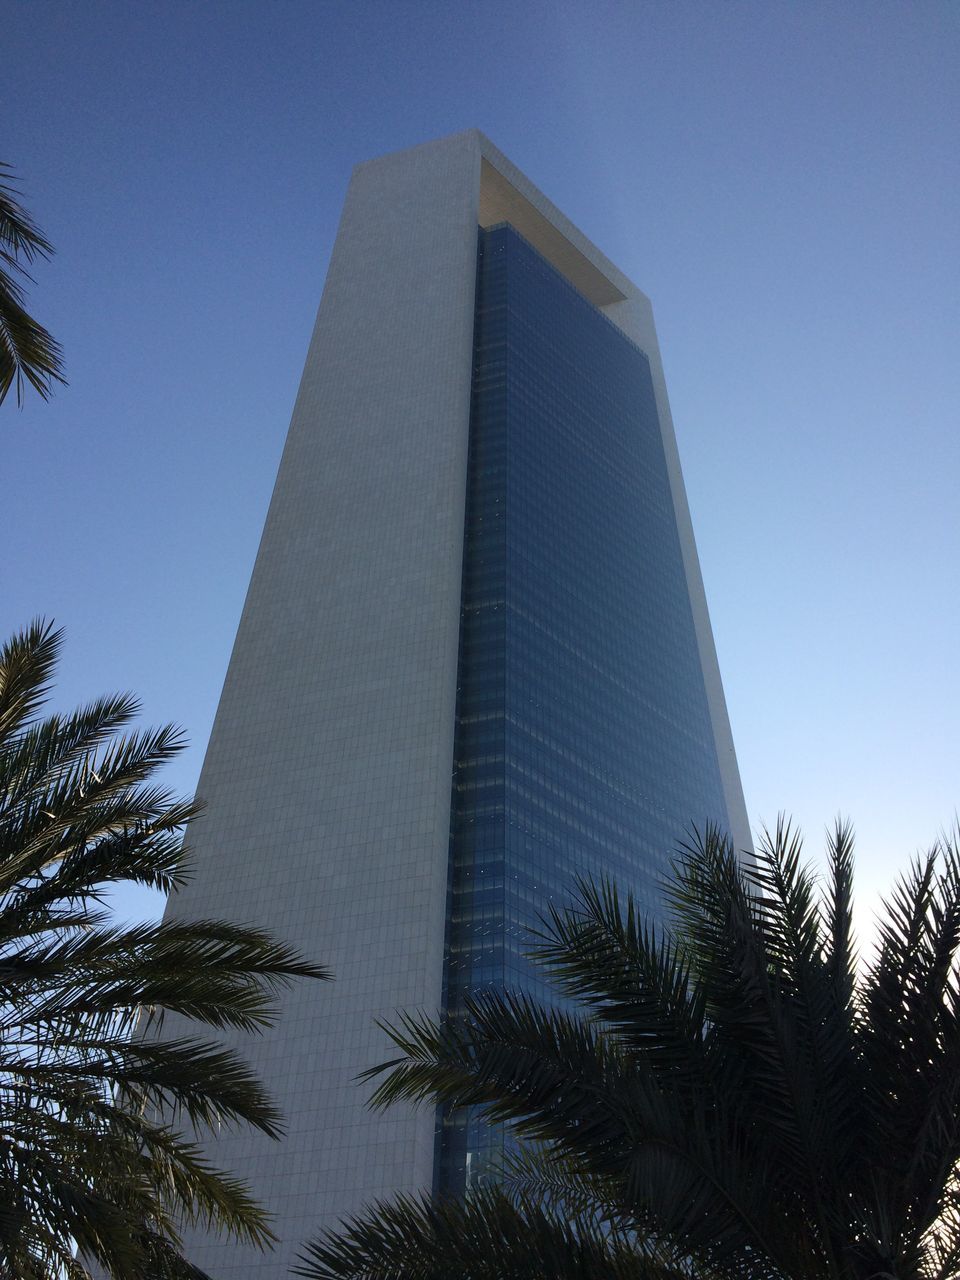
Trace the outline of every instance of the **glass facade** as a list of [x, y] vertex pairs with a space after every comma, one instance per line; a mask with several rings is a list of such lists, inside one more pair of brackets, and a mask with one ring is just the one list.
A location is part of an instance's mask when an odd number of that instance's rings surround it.
[[[507, 987], [548, 999], [553, 995], [525, 955], [530, 932], [549, 903], [567, 902], [577, 876], [611, 877], [656, 911], [658, 886], [679, 840], [693, 821], [728, 823], [648, 361], [635, 345], [507, 224], [480, 231], [463, 574], [461, 638], [451, 826], [450, 895], [445, 968], [445, 1001], [451, 1013], [472, 990]], [[495, 1173], [505, 1138], [467, 1112], [443, 1117], [438, 1144], [437, 1187], [455, 1193]]]

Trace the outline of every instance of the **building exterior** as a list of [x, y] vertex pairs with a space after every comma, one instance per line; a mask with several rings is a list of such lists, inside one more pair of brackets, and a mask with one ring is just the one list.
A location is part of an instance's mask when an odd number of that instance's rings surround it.
[[379, 1022], [399, 1011], [454, 1009], [468, 990], [499, 984], [545, 994], [524, 953], [526, 932], [549, 903], [565, 901], [578, 874], [614, 876], [656, 911], [657, 882], [690, 822], [721, 821], [744, 849], [750, 840], [648, 300], [488, 142], [475, 130], [359, 166], [351, 182], [288, 438], [199, 786], [208, 810], [191, 835], [196, 875], [169, 915], [218, 914], [263, 923], [336, 971], [334, 985], [303, 983], [287, 996], [277, 1030], [242, 1047], [270, 1083], [290, 1126], [281, 1146], [247, 1133], [223, 1135], [210, 1158], [244, 1175], [275, 1213], [282, 1245], [270, 1259], [211, 1237], [190, 1239], [187, 1255], [220, 1278], [284, 1275], [304, 1239], [372, 1200], [433, 1186], [453, 1191], [488, 1174], [502, 1139], [467, 1116], [447, 1117], [438, 1134], [429, 1110], [370, 1113], [356, 1075], [391, 1055]]

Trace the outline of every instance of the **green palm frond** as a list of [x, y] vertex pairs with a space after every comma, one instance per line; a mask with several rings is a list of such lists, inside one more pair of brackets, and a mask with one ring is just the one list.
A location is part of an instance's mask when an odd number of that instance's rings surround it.
[[708, 1029], [702, 990], [694, 981], [687, 962], [675, 940], [649, 922], [641, 921], [632, 900], [622, 906], [616, 886], [608, 883], [598, 886], [580, 881], [574, 909], [562, 912], [553, 907], [531, 955], [548, 968], [559, 990], [588, 1009], [615, 1031], [623, 1044], [670, 1075], [678, 1086], [681, 1079], [699, 1091], [710, 1086], [704, 1062]]
[[[105, 927], [65, 935], [59, 927], [52, 938], [34, 938], [0, 958], [0, 980], [22, 1008], [40, 992], [43, 1003], [31, 1005], [47, 1019], [67, 1011], [84, 1018], [123, 1009], [174, 1012], [215, 1027], [233, 1026], [250, 1032], [271, 1025], [277, 1013], [271, 994], [297, 977], [323, 977], [323, 972], [262, 931], [223, 922], [201, 921], [182, 923], [141, 924], [125, 929]], [[188, 970], [183, 962], [186, 956], [192, 963]]]
[[[455, 1107], [480, 1106], [492, 1122], [510, 1121], [518, 1134], [538, 1142], [583, 1143], [597, 1160], [627, 1138], [624, 1113], [617, 1105], [618, 1096], [646, 1090], [655, 1095], [655, 1086], [614, 1042], [590, 1022], [544, 1006], [527, 997], [487, 992], [466, 1000], [466, 1017], [435, 1023], [425, 1017], [404, 1017], [399, 1025], [385, 1028], [406, 1056], [366, 1073], [368, 1080], [386, 1072], [370, 1101], [379, 1108], [401, 1099], [416, 1101], [431, 1099]], [[650, 1097], [650, 1111], [667, 1112], [667, 1099]]]
[[[573, 1234], [553, 1237], [566, 1258], [554, 1274], [613, 1275], [615, 1269], [578, 1271], [577, 1243], [602, 1239], [677, 1276], [781, 1280], [956, 1280], [960, 1273], [960, 862], [957, 836], [946, 837], [899, 882], [883, 916], [878, 957], [859, 977], [852, 925], [853, 836], [841, 821], [829, 836], [824, 885], [803, 864], [800, 838], [783, 818], [760, 838], [755, 861], [742, 865], [719, 831], [694, 832], [680, 851], [669, 891], [671, 926], [646, 924], [613, 885], [582, 885], [572, 910], [549, 913], [533, 952], [569, 1005], [564, 1011], [545, 1007], [524, 996], [489, 993], [467, 1000], [456, 1018], [409, 1016], [387, 1029], [401, 1055], [366, 1075], [377, 1082], [374, 1105], [403, 1100], [478, 1107], [491, 1120], [509, 1123], [521, 1145], [508, 1162], [502, 1199], [471, 1199], [462, 1210], [415, 1200], [377, 1207], [313, 1247], [307, 1274], [318, 1278], [547, 1275], [510, 1233], [533, 1206]], [[473, 1213], [504, 1214], [494, 1235], [471, 1234]], [[460, 1230], [478, 1255], [466, 1270], [455, 1236]]]
[[52, 394], [54, 383], [65, 384], [60, 344], [26, 312], [24, 283], [33, 280], [26, 268], [39, 259], [49, 259], [55, 250], [42, 234], [22, 204], [9, 165], [0, 162], [0, 404], [15, 382], [18, 405], [23, 403], [24, 378], [46, 400]]
[[688, 1273], [632, 1248], [620, 1235], [577, 1231], [567, 1220], [524, 1197], [514, 1201], [496, 1190], [476, 1192], [465, 1201], [401, 1198], [391, 1203], [378, 1203], [365, 1213], [351, 1219], [339, 1233], [329, 1233], [307, 1247], [293, 1274], [313, 1280], [461, 1280], [623, 1280], [688, 1280]]
[[838, 818], [832, 834], [828, 839], [827, 852], [829, 877], [825, 906], [825, 929], [824, 948], [836, 1003], [840, 1008], [849, 1009], [853, 999], [858, 959], [853, 936], [853, 832], [849, 823]]
[[36, 711], [43, 705], [49, 692], [63, 637], [63, 629], [55, 629], [52, 623], [37, 619], [25, 630], [16, 634], [6, 642], [0, 667], [0, 741], [7, 743], [13, 735], [28, 727]]
[[896, 887], [880, 926], [879, 954], [865, 977], [861, 999], [865, 1017], [861, 1039], [869, 1074], [870, 1099], [877, 1116], [875, 1150], [878, 1156], [880, 1192], [897, 1206], [893, 1221], [896, 1231], [913, 1236], [933, 1229], [947, 1211], [956, 1178], [960, 1143], [960, 995], [957, 970], [960, 947], [960, 879], [956, 837], [944, 837], [924, 859], [917, 859]]
[[585, 1224], [588, 1231], [614, 1233], [635, 1238], [636, 1220], [625, 1213], [618, 1181], [586, 1172], [579, 1159], [564, 1156], [554, 1145], [529, 1141], [514, 1145], [504, 1153], [501, 1188], [513, 1201], [530, 1200], [574, 1224]]
[[155, 770], [183, 749], [183, 734], [174, 727], [129, 731], [138, 703], [127, 696], [100, 699], [70, 716], [40, 716], [63, 636], [45, 623], [37, 623], [0, 649], [0, 1274], [42, 1280], [88, 1276], [86, 1259], [117, 1280], [202, 1280], [202, 1273], [180, 1257], [182, 1224], [197, 1222], [268, 1248], [273, 1241], [268, 1218], [240, 1180], [208, 1165], [197, 1146], [172, 1127], [182, 1122], [195, 1134], [241, 1124], [278, 1138], [283, 1123], [263, 1084], [236, 1053], [196, 1036], [157, 1037], [164, 1013], [175, 1013], [201, 1026], [259, 1031], [273, 1024], [277, 992], [294, 980], [328, 974], [261, 930], [212, 920], [116, 927], [102, 905], [108, 886], [125, 879], [169, 891], [184, 878], [183, 828], [200, 810], [154, 782]]

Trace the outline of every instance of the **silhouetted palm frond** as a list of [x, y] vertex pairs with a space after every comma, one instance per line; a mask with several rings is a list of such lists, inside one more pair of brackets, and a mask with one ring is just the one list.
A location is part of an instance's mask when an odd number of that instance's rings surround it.
[[[581, 885], [574, 910], [550, 912], [533, 949], [575, 1011], [560, 1012], [521, 995], [486, 993], [465, 1002], [463, 1014], [438, 1021], [409, 1016], [387, 1029], [402, 1055], [367, 1074], [379, 1080], [374, 1105], [400, 1100], [477, 1107], [492, 1121], [508, 1121], [522, 1144], [500, 1195], [522, 1217], [537, 1203], [572, 1232], [567, 1274], [614, 1274], [576, 1268], [576, 1248], [609, 1240], [633, 1255], [691, 1278], [735, 1275], [743, 1280], [947, 1280], [960, 1274], [960, 868], [955, 839], [945, 838], [903, 877], [885, 911], [877, 960], [858, 979], [852, 927], [852, 833], [840, 822], [829, 839], [826, 882], [822, 887], [803, 864], [800, 838], [784, 820], [763, 833], [755, 861], [741, 864], [719, 831], [696, 832], [680, 851], [668, 890], [669, 924], [641, 922], [633, 902], [610, 885]], [[313, 1277], [458, 1275], [452, 1239], [445, 1273], [440, 1258], [447, 1239], [434, 1215], [452, 1210], [407, 1201], [396, 1211], [382, 1205], [357, 1224], [371, 1269], [362, 1271], [356, 1235], [327, 1233]], [[376, 1269], [378, 1221], [409, 1241], [422, 1232], [432, 1242], [434, 1270]], [[522, 1247], [513, 1271], [504, 1229], [470, 1274], [527, 1275]], [[512, 1222], [507, 1208], [471, 1197], [463, 1214], [491, 1211]]]
[[495, 1189], [473, 1193], [466, 1201], [402, 1198], [390, 1203], [381, 1202], [349, 1221], [340, 1233], [332, 1233], [307, 1246], [294, 1274], [317, 1280], [487, 1280], [643, 1280], [689, 1280], [684, 1270], [640, 1251], [618, 1234], [582, 1231], [558, 1214], [525, 1197], [510, 1198]]
[[274, 1137], [282, 1133], [282, 1121], [262, 1084], [237, 1054], [196, 1036], [162, 1039], [147, 1032], [169, 1011], [211, 1028], [263, 1029], [275, 1017], [275, 992], [296, 978], [327, 975], [261, 930], [215, 921], [113, 925], [102, 903], [108, 886], [125, 879], [170, 892], [184, 879], [181, 830], [199, 810], [152, 781], [156, 769], [183, 748], [183, 736], [174, 728], [123, 733], [138, 708], [130, 697], [104, 698], [68, 716], [39, 717], [63, 637], [39, 622], [0, 648], [0, 1275], [45, 1280], [87, 1276], [85, 1258], [120, 1280], [201, 1277], [179, 1254], [179, 1229], [195, 1221], [266, 1247], [272, 1240], [267, 1216], [240, 1181], [212, 1167], [179, 1127], [201, 1132], [227, 1125], [251, 1125]]
[[42, 234], [20, 202], [9, 165], [0, 162], [0, 404], [15, 383], [18, 405], [23, 404], [24, 378], [45, 400], [51, 396], [54, 382], [64, 383], [61, 346], [51, 335], [29, 315], [25, 308], [24, 282], [32, 280], [26, 267], [39, 258], [47, 259], [53, 255], [53, 247]]

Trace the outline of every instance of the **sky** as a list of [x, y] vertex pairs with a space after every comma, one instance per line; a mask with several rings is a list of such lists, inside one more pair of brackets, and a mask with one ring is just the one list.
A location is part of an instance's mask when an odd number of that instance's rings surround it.
[[[955, 3], [597, 0], [588, 5], [546, 0], [330, 0], [215, 3], [5, 0], [0, 155], [20, 174], [25, 202], [58, 250], [31, 290], [32, 311], [64, 345], [69, 383], [52, 401], [0, 406], [0, 632], [6, 636], [38, 615], [55, 618], [68, 634], [53, 705], [63, 710], [108, 691], [131, 689], [141, 697], [144, 723], [179, 722], [192, 743], [167, 776], [181, 793], [194, 791], [259, 539], [351, 169], [356, 162], [476, 125], [652, 298], [749, 816], [755, 827], [785, 811], [803, 828], [814, 861], [837, 814], [851, 818], [858, 835], [859, 932], [868, 939], [873, 911], [908, 859], [954, 822], [958, 803], [960, 696], [957, 677], [960, 427], [960, 7]], [[155, 899], [128, 893], [117, 905], [129, 917], [157, 910]]]

